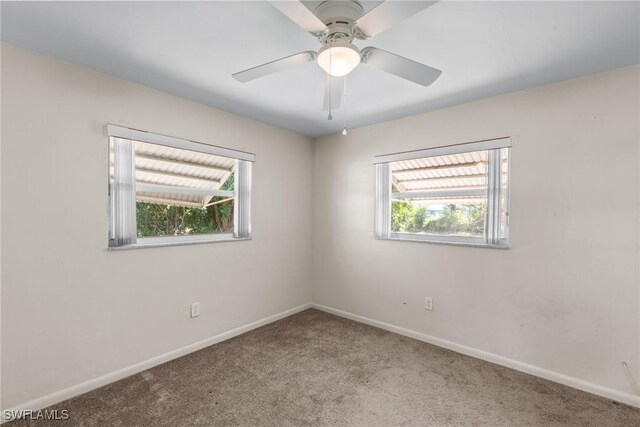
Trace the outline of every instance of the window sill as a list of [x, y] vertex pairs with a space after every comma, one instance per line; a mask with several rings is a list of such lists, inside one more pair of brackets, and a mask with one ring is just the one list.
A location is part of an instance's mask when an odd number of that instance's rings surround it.
[[215, 236], [204, 239], [191, 240], [189, 239], [173, 239], [169, 241], [161, 241], [163, 240], [152, 241], [161, 238], [145, 238], [145, 242], [138, 243], [131, 245], [115, 247], [109, 246], [108, 251], [116, 251], [136, 249], [151, 248], [174, 246], [181, 246], [214, 243], [224, 242], [247, 241], [253, 239], [250, 237], [237, 238], [229, 236]]
[[410, 242], [419, 243], [426, 243], [444, 245], [463, 246], [480, 248], [499, 249], [510, 249], [510, 244], [506, 240], [498, 244], [489, 244], [479, 241], [474, 241], [471, 239], [467, 240], [459, 237], [457, 241], [451, 240], [445, 240], [441, 237], [412, 234], [407, 234], [399, 235], [394, 233], [389, 237], [383, 237], [385, 238], [378, 237], [377, 240], [385, 240]]

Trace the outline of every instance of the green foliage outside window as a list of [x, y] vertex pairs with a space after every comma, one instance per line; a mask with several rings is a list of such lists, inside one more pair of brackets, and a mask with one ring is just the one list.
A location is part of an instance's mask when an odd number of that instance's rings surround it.
[[402, 201], [393, 201], [391, 215], [391, 231], [396, 232], [430, 233], [464, 235], [483, 235], [485, 226], [486, 208], [485, 204], [448, 204], [443, 206], [442, 210], [437, 213], [430, 211], [428, 205], [416, 205]]
[[[187, 207], [137, 202], [136, 207], [137, 233], [138, 237], [150, 237], [233, 232], [233, 200], [228, 200], [220, 203], [202, 208]], [[234, 176], [232, 173], [220, 190], [234, 191]], [[210, 203], [226, 199], [225, 197], [212, 197]]]

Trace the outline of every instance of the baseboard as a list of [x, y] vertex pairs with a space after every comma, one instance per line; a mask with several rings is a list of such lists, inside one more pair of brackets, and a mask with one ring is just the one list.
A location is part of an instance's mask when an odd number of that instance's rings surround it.
[[216, 335], [138, 363], [64, 389], [27, 402], [8, 409], [3, 409], [0, 423], [5, 422], [4, 411], [14, 411], [26, 409], [39, 410], [119, 380], [196, 351], [217, 343], [224, 341], [273, 322], [310, 308], [311, 304], [307, 303], [239, 327]]
[[326, 306], [321, 304], [313, 303], [312, 307], [322, 311], [402, 335], [473, 357], [503, 366], [587, 392], [635, 407], [640, 407], [640, 396], [605, 387], [563, 374], [491, 353], [425, 334], [341, 310]]

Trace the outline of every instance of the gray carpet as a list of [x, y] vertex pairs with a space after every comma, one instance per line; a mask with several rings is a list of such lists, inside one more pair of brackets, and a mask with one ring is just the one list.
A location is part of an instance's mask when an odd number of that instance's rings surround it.
[[[311, 309], [59, 404], [49, 409], [68, 409], [71, 417], [67, 422], [55, 421], [50, 425], [118, 425], [127, 426], [172, 425], [259, 425], [282, 426], [294, 425], [391, 426], [640, 426], [640, 410], [518, 372], [368, 326]], [[15, 421], [12, 426], [27, 424]]]

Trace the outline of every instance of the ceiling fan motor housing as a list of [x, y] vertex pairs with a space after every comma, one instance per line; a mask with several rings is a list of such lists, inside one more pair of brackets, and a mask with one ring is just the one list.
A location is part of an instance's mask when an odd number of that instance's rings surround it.
[[349, 42], [358, 37], [355, 27], [355, 22], [366, 13], [358, 1], [324, 1], [314, 10], [314, 14], [327, 26], [328, 32], [319, 37], [322, 43], [328, 43], [335, 40], [345, 40]]

